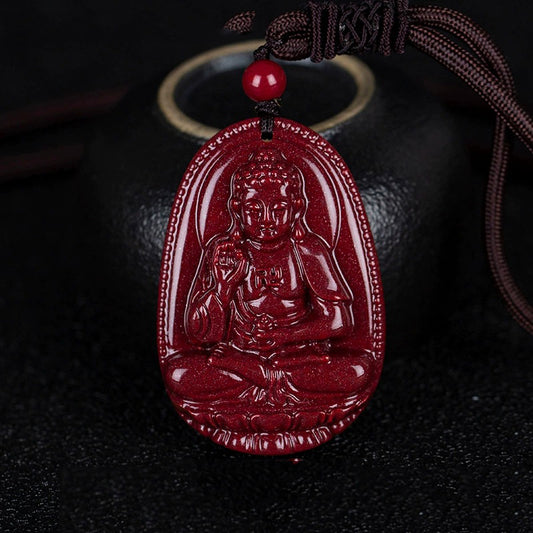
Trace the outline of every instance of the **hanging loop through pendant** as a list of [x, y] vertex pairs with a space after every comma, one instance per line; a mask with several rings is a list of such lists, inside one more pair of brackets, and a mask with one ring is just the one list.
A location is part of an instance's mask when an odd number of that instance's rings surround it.
[[286, 77], [282, 68], [277, 64], [269, 60], [270, 56], [270, 46], [267, 44], [258, 47], [253, 53], [254, 61], [245, 71], [242, 82], [245, 93], [253, 100], [257, 102], [255, 108], [260, 120], [261, 135], [262, 139], [266, 141], [271, 140], [273, 136], [274, 122], [275, 118], [279, 116], [281, 107], [281, 98], [286, 86]]

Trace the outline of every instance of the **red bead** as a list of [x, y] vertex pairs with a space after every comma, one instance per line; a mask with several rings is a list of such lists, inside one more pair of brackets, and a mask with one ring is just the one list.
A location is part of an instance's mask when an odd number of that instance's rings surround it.
[[269, 60], [258, 60], [248, 66], [243, 75], [242, 84], [245, 94], [254, 101], [266, 101], [281, 97], [286, 87], [287, 82], [285, 72], [279, 64]]

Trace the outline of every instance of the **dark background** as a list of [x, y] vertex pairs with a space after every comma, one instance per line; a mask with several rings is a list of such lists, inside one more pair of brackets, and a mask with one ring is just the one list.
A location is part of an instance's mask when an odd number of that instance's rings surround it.
[[[78, 210], [85, 200], [78, 187], [83, 176], [72, 170], [8, 181], [1, 185], [0, 398], [0, 528], [4, 531], [113, 531], [288, 530], [317, 531], [528, 531], [533, 528], [532, 488], [531, 338], [509, 318], [490, 280], [482, 250], [481, 206], [492, 119], [467, 89], [427, 59], [410, 50], [404, 57], [389, 59], [445, 101], [455, 116], [470, 152], [479, 203], [471, 206], [479, 221], [475, 245], [456, 260], [473, 264], [476, 292], [455, 308], [421, 344], [387, 355], [382, 381], [365, 414], [339, 438], [300, 457], [298, 461], [243, 456], [220, 448], [194, 433], [176, 416], [163, 390], [154, 344], [136, 345], [121, 337], [117, 324], [125, 319], [96, 298], [91, 281], [99, 280], [103, 265], [88, 260], [80, 234]], [[37, 103], [94, 90], [137, 85], [156, 79], [181, 61], [205, 49], [240, 39], [218, 30], [233, 13], [252, 7], [258, 11], [257, 29], [280, 12], [303, 5], [296, 2], [248, 2], [76, 1], [5, 2], [0, 9], [0, 109], [5, 113]], [[485, 27], [505, 52], [516, 75], [519, 99], [532, 110], [533, 9], [528, 2], [447, 1], [431, 2], [460, 9]], [[533, 296], [531, 264], [531, 158], [519, 147], [509, 181], [505, 225], [507, 251], [522, 287]], [[4, 158], [67, 142], [82, 144], [98, 131], [97, 118], [3, 139], [0, 154]]]

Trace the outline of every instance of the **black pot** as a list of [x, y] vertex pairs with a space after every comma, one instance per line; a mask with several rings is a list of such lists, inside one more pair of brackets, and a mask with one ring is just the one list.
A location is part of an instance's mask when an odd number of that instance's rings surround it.
[[[465, 184], [470, 181], [463, 145], [448, 115], [438, 103], [403, 74], [381, 63], [369, 63], [376, 80], [374, 88], [364, 65], [351, 70], [344, 63], [285, 63], [289, 84], [282, 107], [283, 116], [310, 125], [327, 120], [326, 128], [319, 132], [335, 146], [350, 167], [361, 193], [371, 225], [380, 262], [387, 310], [388, 352], [413, 347], [425, 332], [437, 326], [450, 304], [450, 285], [456, 269], [455, 246], [469, 197]], [[131, 340], [155, 343], [156, 300], [162, 246], [171, 205], [182, 175], [194, 154], [205, 140], [206, 131], [193, 121], [219, 128], [253, 115], [253, 105], [241, 91], [240, 78], [251, 57], [252, 43], [247, 52], [226, 50], [209, 52], [178, 77], [177, 86], [170, 87], [175, 79], [166, 82], [167, 109], [158, 99], [159, 81], [133, 91], [120, 107], [102, 126], [90, 148], [84, 169], [83, 190], [91, 219], [90, 251], [104, 267], [100, 278], [108, 311]], [[186, 116], [180, 123], [168, 108], [168, 102], [175, 112], [178, 107]], [[355, 113], [350, 105], [358, 94]]]

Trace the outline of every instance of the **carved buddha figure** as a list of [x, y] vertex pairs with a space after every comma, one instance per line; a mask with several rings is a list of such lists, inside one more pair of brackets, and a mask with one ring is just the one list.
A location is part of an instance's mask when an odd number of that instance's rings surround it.
[[227, 231], [214, 237], [207, 245], [192, 287], [184, 319], [187, 334], [198, 349], [176, 354], [169, 361], [167, 371], [173, 394], [199, 402], [205, 399], [245, 399], [282, 405], [308, 397], [333, 393], [352, 394], [363, 388], [367, 381], [370, 364], [366, 353], [355, 354], [346, 349], [332, 348], [332, 340], [349, 335], [353, 327], [352, 304], [354, 298], [344, 280], [333, 254], [324, 240], [307, 227], [305, 219], [307, 203], [302, 172], [275, 149], [264, 149], [254, 154], [233, 174], [228, 208], [232, 223]]

